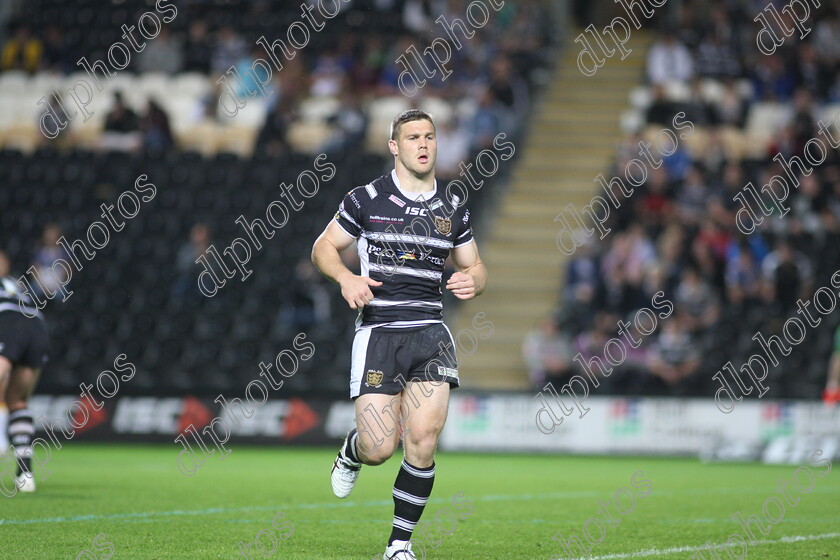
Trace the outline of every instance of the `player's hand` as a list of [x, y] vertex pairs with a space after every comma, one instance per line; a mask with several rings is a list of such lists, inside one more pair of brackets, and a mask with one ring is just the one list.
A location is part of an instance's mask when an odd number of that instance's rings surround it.
[[446, 285], [446, 289], [450, 290], [458, 299], [467, 300], [475, 297], [476, 288], [474, 279], [471, 275], [461, 272], [455, 272], [449, 279]]
[[371, 286], [376, 287], [381, 286], [382, 282], [377, 281], [365, 276], [352, 275], [347, 277], [347, 279], [341, 282], [341, 292], [343, 297], [348, 303], [351, 309], [360, 309], [369, 303], [374, 297], [370, 288]]

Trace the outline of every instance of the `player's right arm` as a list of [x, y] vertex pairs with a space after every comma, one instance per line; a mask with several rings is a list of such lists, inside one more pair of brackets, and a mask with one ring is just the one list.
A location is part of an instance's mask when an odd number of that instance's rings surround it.
[[327, 278], [340, 285], [342, 296], [347, 302], [351, 309], [358, 309], [369, 303], [374, 297], [370, 287], [382, 286], [382, 283], [365, 276], [355, 275], [350, 269], [345, 266], [340, 257], [340, 253], [350, 247], [356, 239], [342, 229], [335, 220], [332, 220], [314, 243], [311, 256], [314, 265]]

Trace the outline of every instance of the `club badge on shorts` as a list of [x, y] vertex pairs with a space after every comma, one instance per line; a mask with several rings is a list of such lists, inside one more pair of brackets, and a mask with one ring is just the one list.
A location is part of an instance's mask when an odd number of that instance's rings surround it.
[[368, 387], [378, 388], [381, 387], [384, 376], [384, 372], [377, 370], [369, 370], [366, 372], [366, 376], [365, 385]]
[[441, 218], [435, 217], [434, 219], [436, 231], [443, 235], [449, 235], [451, 231], [452, 224], [450, 219]]

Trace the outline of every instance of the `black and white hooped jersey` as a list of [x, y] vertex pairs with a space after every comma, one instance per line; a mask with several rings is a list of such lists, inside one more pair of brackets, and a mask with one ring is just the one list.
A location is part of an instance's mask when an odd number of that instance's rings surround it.
[[15, 279], [10, 276], [0, 278], [0, 312], [15, 312], [31, 318], [34, 317], [43, 318], [42, 314], [39, 310], [28, 292], [22, 290]]
[[338, 225], [348, 234], [356, 239], [361, 265], [361, 275], [383, 283], [379, 287], [370, 287], [375, 298], [362, 309], [356, 323], [357, 328], [382, 326], [405, 327], [442, 322], [442, 279], [445, 261], [451, 249], [463, 246], [474, 241], [469, 212], [456, 198], [448, 201], [435, 184], [435, 190], [425, 193], [408, 193], [400, 189], [396, 172], [392, 171], [368, 184], [354, 189], [345, 196], [335, 216]]

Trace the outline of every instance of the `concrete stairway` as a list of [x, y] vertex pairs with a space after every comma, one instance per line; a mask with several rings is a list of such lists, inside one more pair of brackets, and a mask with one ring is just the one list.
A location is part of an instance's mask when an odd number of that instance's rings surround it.
[[[635, 31], [628, 45], [633, 52], [622, 62], [616, 54], [592, 77], [584, 76], [576, 66], [577, 44], [573, 43], [564, 54], [552, 80], [535, 110], [527, 137], [516, 148], [519, 155], [509, 189], [499, 207], [497, 215], [485, 223], [479, 247], [489, 275], [488, 288], [483, 295], [464, 304], [452, 322], [454, 336], [458, 337], [459, 371], [465, 387], [495, 389], [527, 389], [529, 384], [521, 349], [525, 334], [557, 306], [566, 257], [557, 248], [556, 235], [562, 226], [552, 220], [570, 203], [581, 209], [596, 193], [595, 176], [606, 171], [621, 135], [619, 124], [621, 112], [628, 108], [628, 91], [639, 83], [650, 38], [641, 31]], [[495, 329], [488, 338], [488, 328], [473, 327], [474, 315], [483, 312], [486, 316], [474, 319], [478, 323], [489, 320]], [[474, 353], [470, 353], [476, 338], [479, 346]]]

